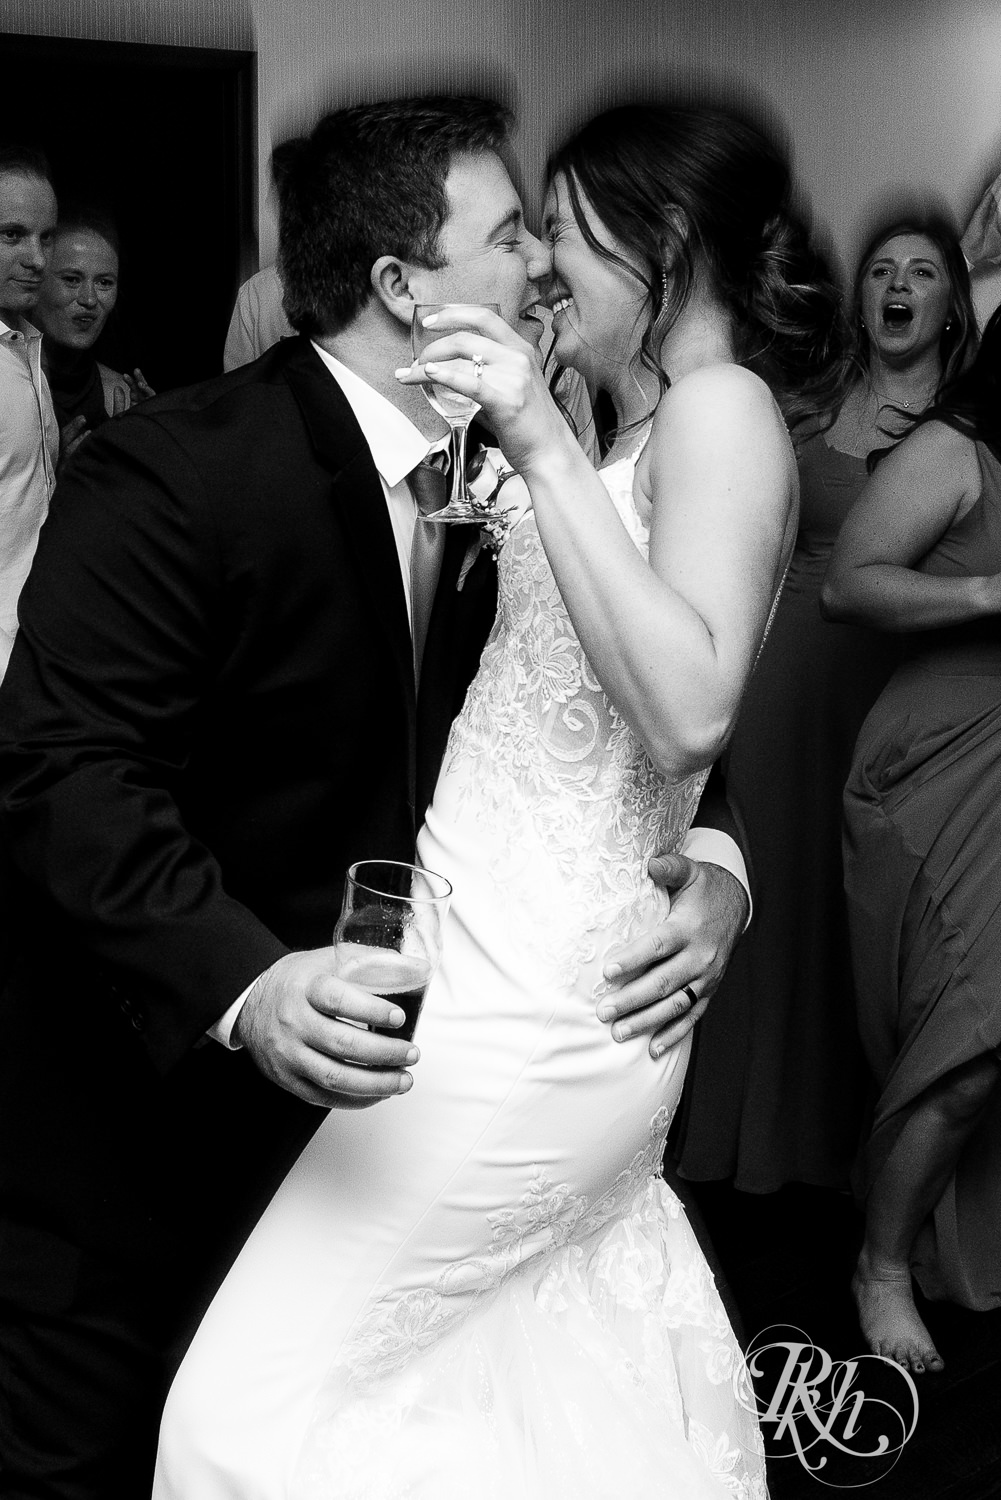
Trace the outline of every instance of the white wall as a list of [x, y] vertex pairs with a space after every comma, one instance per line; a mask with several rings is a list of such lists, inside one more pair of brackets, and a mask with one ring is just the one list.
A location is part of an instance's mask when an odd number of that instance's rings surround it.
[[[888, 192], [931, 190], [964, 219], [1001, 155], [1001, 5], [995, 0], [374, 0], [367, 5], [325, 0], [255, 0], [259, 50], [262, 147], [306, 123], [325, 103], [398, 86], [439, 87], [459, 76], [480, 87], [500, 86], [516, 99], [522, 124], [518, 145], [528, 187], [538, 180], [547, 149], [571, 122], [610, 101], [625, 86], [653, 89], [675, 77], [709, 87], [748, 88], [769, 103], [789, 128], [797, 171], [843, 257], [853, 259], [863, 224]], [[273, 235], [262, 174], [262, 254], [272, 253]]]
[[273, 256], [274, 226], [266, 163], [271, 143], [307, 125], [324, 106], [390, 90], [445, 88], [458, 83], [500, 93], [518, 107], [521, 124], [517, 145], [531, 205], [548, 147], [580, 116], [610, 102], [626, 85], [650, 91], [677, 79], [759, 97], [789, 129], [798, 175], [843, 258], [853, 260], [862, 228], [887, 193], [930, 190], [964, 219], [987, 179], [1001, 164], [1001, 5], [997, 0], [0, 0], [0, 29], [147, 42], [258, 48], [261, 164], [261, 256]]

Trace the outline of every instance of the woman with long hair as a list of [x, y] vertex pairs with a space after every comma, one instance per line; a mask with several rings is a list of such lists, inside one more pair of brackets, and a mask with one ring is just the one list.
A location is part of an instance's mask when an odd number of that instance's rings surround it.
[[[323, 1125], [268, 1209], [204, 1320], [167, 1401], [157, 1497], [472, 1497], [763, 1497], [762, 1446], [742, 1361], [703, 1255], [660, 1171], [665, 1140], [683, 1078], [689, 1042], [658, 1050], [621, 1022], [612, 1039], [598, 1017], [604, 955], [659, 898], [645, 871], [651, 853], [676, 847], [734, 717], [767, 624], [795, 533], [797, 474], [780, 400], [793, 420], [831, 401], [838, 300], [790, 211], [787, 164], [759, 130], [723, 112], [632, 106], [599, 116], [556, 154], [547, 207], [556, 352], [612, 397], [618, 435], [596, 474], [550, 395], [533, 346], [488, 308], [445, 308], [421, 362], [397, 374], [406, 385], [433, 380], [477, 401], [515, 470], [502, 495], [516, 515], [500, 553], [498, 618], [451, 739], [418, 853], [455, 886], [441, 961], [421, 1020], [419, 1077], [391, 1109], [352, 1114]], [[442, 233], [441, 269], [406, 272], [413, 302], [469, 302], [451, 220]], [[491, 203], [474, 271], [510, 254], [524, 228]], [[457, 160], [448, 175], [454, 215], [480, 222], [457, 185], [497, 170], [495, 161]]]
[[942, 217], [895, 218], [873, 234], [860, 257], [852, 289], [853, 378], [832, 426], [810, 433], [799, 446], [800, 516], [796, 545], [772, 630], [742, 705], [738, 726], [724, 758], [729, 796], [742, 815], [754, 864], [755, 915], [697, 1032], [674, 1147], [681, 1175], [698, 1181], [728, 1179], [741, 1191], [770, 1193], [790, 1183], [845, 1189], [865, 1126], [870, 1082], [858, 1038], [843, 882], [840, 805], [858, 730], [899, 659], [899, 639], [861, 623], [829, 625], [819, 611], [820, 589], [839, 529], [867, 480], [866, 456], [893, 443], [909, 421], [972, 356], [977, 341], [966, 267], [955, 231]]
[[917, 1372], [941, 1369], [942, 1360], [913, 1299], [912, 1274], [926, 1297], [986, 1310], [1001, 1303], [1001, 1256], [998, 1251], [1001, 1015], [997, 982], [1001, 953], [997, 817], [1001, 788], [1001, 314], [996, 312], [985, 331], [977, 359], [920, 418], [899, 446], [880, 462], [835, 547], [823, 596], [828, 617], [903, 634], [906, 655], [862, 727], [846, 792], [846, 882], [861, 1036], [878, 1091], [872, 1128], [861, 1160], [859, 1185], [865, 1201], [866, 1233], [853, 1284], [863, 1330], [874, 1350]]
[[[977, 324], [971, 298], [969, 272], [955, 225], [941, 211], [898, 217], [874, 231], [862, 252], [853, 281], [851, 300], [856, 363], [860, 374], [843, 405], [835, 431], [842, 436], [841, 450], [863, 447], [871, 453], [880, 434], [890, 437], [901, 431], [901, 413], [920, 411], [970, 364], [977, 345]], [[854, 442], [853, 429], [861, 439]]]

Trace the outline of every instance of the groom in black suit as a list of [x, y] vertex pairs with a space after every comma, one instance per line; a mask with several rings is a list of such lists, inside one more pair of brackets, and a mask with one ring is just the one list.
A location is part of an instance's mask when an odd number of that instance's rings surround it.
[[[473, 534], [468, 527], [438, 531], [415, 516], [416, 470], [446, 437], [420, 392], [398, 385], [392, 370], [408, 360], [408, 314], [413, 301], [491, 300], [530, 337], [549, 254], [528, 232], [500, 156], [506, 122], [498, 107], [481, 100], [406, 101], [337, 112], [294, 152], [282, 195], [281, 258], [289, 315], [301, 334], [230, 376], [150, 402], [87, 441], [60, 485], [22, 601], [20, 630], [0, 700], [0, 820], [11, 868], [13, 960], [0, 1011], [0, 1488], [6, 1500], [139, 1500], [147, 1490], [168, 1349], [180, 1346], [273, 1189], [327, 1108], [379, 1104], [413, 1084], [411, 1045], [347, 1023], [389, 1019], [389, 1004], [336, 979], [329, 943], [347, 864], [365, 856], [410, 860], [453, 717], [474, 670], [494, 609], [493, 562], [483, 553], [458, 585]], [[723, 870], [674, 861], [677, 909], [647, 946], [673, 955], [628, 991], [652, 1031], [679, 1007], [676, 991], [690, 978], [708, 995], [744, 917], [744, 895]], [[423, 563], [412, 571], [415, 531]]]

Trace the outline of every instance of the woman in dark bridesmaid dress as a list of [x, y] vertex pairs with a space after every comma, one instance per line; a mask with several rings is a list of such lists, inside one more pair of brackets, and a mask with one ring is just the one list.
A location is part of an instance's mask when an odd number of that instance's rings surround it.
[[907, 653], [861, 729], [846, 794], [846, 882], [862, 1040], [880, 1094], [858, 1178], [866, 1203], [866, 1235], [853, 1283], [862, 1328], [874, 1350], [918, 1372], [943, 1365], [912, 1298], [912, 1272], [925, 1296], [984, 1310], [1001, 1305], [1001, 1061], [1001, 561], [1001, 315], [998, 311], [987, 326], [977, 361], [878, 467], [841, 533], [823, 593], [831, 617], [904, 633]]
[[769, 1193], [790, 1182], [845, 1188], [864, 1127], [868, 1080], [857, 1033], [844, 901], [841, 850], [841, 797], [859, 727], [898, 659], [896, 638], [860, 625], [830, 625], [819, 614], [820, 587], [839, 528], [866, 481], [866, 455], [891, 443], [904, 425], [971, 356], [976, 334], [966, 267], [955, 232], [939, 219], [891, 223], [872, 238], [859, 263], [853, 290], [859, 371], [831, 430], [813, 435], [800, 449], [800, 532], [776, 616], [724, 759], [729, 797], [745, 822], [755, 901], [753, 921], [698, 1029], [674, 1144], [679, 1172], [693, 1180], [732, 1179], [739, 1190]]

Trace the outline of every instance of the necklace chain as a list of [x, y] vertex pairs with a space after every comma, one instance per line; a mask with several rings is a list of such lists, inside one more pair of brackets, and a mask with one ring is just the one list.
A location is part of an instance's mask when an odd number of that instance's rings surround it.
[[[878, 404], [884, 404], [909, 410], [920, 399], [912, 395], [911, 399], [905, 399], [891, 396], [889, 392], [881, 391], [874, 385], [870, 385], [870, 389]], [[923, 408], [928, 405], [934, 394], [935, 386], [933, 385], [922, 393], [919, 404]]]

